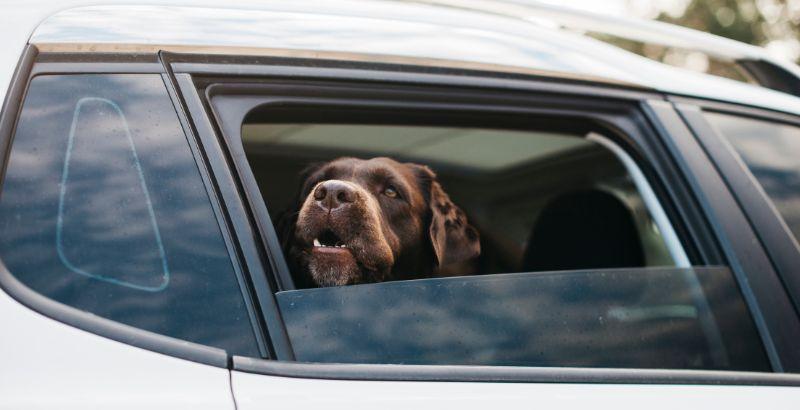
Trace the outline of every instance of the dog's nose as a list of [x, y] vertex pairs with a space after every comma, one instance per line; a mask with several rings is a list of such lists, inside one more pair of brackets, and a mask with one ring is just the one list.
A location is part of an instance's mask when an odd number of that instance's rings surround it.
[[335, 209], [344, 204], [355, 202], [356, 196], [356, 192], [350, 185], [342, 181], [334, 180], [327, 180], [318, 185], [314, 192], [314, 198], [321, 204], [323, 208], [331, 210]]

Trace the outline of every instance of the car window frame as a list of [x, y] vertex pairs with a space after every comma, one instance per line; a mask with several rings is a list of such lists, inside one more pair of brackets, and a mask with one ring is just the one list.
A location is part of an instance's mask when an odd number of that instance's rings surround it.
[[[210, 84], [205, 90], [204, 96], [211, 112], [211, 116], [217, 121], [216, 125], [226, 142], [233, 164], [242, 184], [246, 189], [249, 204], [253, 208], [263, 208], [253, 211], [257, 216], [259, 226], [266, 226], [264, 246], [272, 253], [280, 252], [280, 248], [258, 187], [251, 173], [240, 139], [240, 127], [241, 119], [256, 106], [272, 105], [281, 106], [288, 104], [323, 106], [332, 108], [351, 107], [364, 107], [370, 104], [374, 104], [375, 109], [390, 107], [403, 108], [403, 103], [390, 101], [391, 97], [378, 96], [379, 91], [373, 91], [375, 96], [362, 98], [346, 97], [333, 101], [327, 96], [323, 97], [311, 96], [296, 97], [271, 95], [269, 89], [286, 85], [281, 83], [265, 84], [244, 83], [248, 81], [244, 79], [238, 82]], [[278, 290], [294, 289], [287, 269], [282, 257], [276, 257], [272, 264]], [[617, 148], [629, 158], [628, 151], [622, 148], [628, 142], [622, 142], [618, 133], [610, 131], [604, 134], [595, 134], [604, 142], [600, 145], [610, 144]], [[344, 81], [338, 84], [334, 82], [318, 84], [322, 87], [339, 87], [342, 91], [357, 92], [357, 84]], [[429, 109], [437, 109], [442, 111], [442, 116], [446, 116], [447, 104], [431, 102]], [[688, 258], [682, 248], [677, 252], [681, 265], [688, 265]], [[242, 101], [234, 101], [216, 105], [212, 100], [219, 97], [237, 100], [240, 96]], [[488, 115], [493, 105], [488, 103], [482, 106], [477, 102], [470, 110], [475, 110], [477, 106], [485, 108]], [[601, 121], [600, 118], [585, 113], [583, 117]], [[223, 121], [226, 116], [236, 116], [232, 119]], [[618, 153], [613, 150], [614, 156], [621, 160]], [[637, 161], [630, 161], [638, 168]], [[285, 86], [299, 86], [297, 83]], [[633, 155], [642, 156], [638, 151]], [[429, 99], [433, 94], [425, 94]], [[609, 138], [610, 134], [618, 134]]]
[[720, 167], [707, 152], [699, 139], [682, 115], [680, 108], [698, 109], [691, 106], [683, 106], [675, 103], [678, 99], [667, 95], [667, 101], [649, 101], [646, 108], [671, 137], [664, 140], [677, 158], [682, 158], [678, 163], [685, 168], [686, 181], [698, 195], [699, 204], [713, 220], [712, 226], [715, 231], [719, 246], [728, 258], [730, 267], [739, 280], [741, 290], [751, 309], [755, 310], [756, 325], [760, 328], [775, 371], [800, 371], [800, 352], [796, 348], [796, 341], [800, 334], [800, 319], [794, 309], [791, 298], [769, 256], [741, 205], [728, 185]]
[[[272, 279], [263, 293], [273, 294], [279, 282], [275, 274], [276, 259], [284, 259], [274, 240], [264, 239], [264, 222], [269, 221], [267, 211], [254, 180], [246, 175], [249, 171], [243, 152], [231, 150], [229, 138], [222, 130], [217, 113], [211, 105], [206, 87], [210, 83], [229, 81], [233, 83], [256, 79], [287, 79], [318, 81], [352, 81], [364, 84], [387, 83], [421, 87], [450, 86], [530, 93], [580, 103], [586, 96], [625, 101], [635, 107], [634, 127], [640, 127], [632, 141], [629, 128], [621, 138], [618, 134], [614, 139], [632, 155], [640, 166], [645, 162], [643, 169], [651, 184], [657, 185], [659, 196], [668, 198], [664, 206], [670, 208], [673, 223], [681, 236], [685, 247], [694, 245], [689, 255], [693, 263], [718, 264], [728, 265], [732, 250], [722, 247], [717, 236], [721, 232], [710, 225], [719, 219], [709, 219], [707, 213], [716, 211], [701, 205], [695, 191], [698, 187], [686, 183], [687, 168], [680, 157], [688, 152], [676, 150], [669, 142], [670, 136], [666, 128], [658, 124], [662, 119], [651, 111], [649, 105], [653, 101], [665, 103], [667, 97], [654, 91], [580, 82], [558, 80], [528, 76], [512, 76], [466, 70], [402, 68], [393, 65], [312, 60], [297, 58], [278, 58], [231, 55], [220, 56], [165, 53], [193, 120], [202, 122], [199, 126], [207, 135], [201, 139], [213, 142], [221, 163], [231, 164], [222, 180], [236, 184], [236, 189], [243, 191], [236, 207], [243, 205], [250, 209], [238, 209], [245, 215], [240, 221], [251, 220], [250, 225], [239, 229], [258, 233], [263, 258], [269, 261], [262, 266], [268, 268]], [[282, 368], [309, 365], [294, 362], [284, 325], [275, 325], [283, 334], [270, 333], [275, 347], [275, 336], [284, 351], [271, 361], [260, 361], [250, 358], [233, 357], [234, 367], [253, 369], [274, 365]], [[760, 310], [752, 298], [746, 301], [752, 315], [760, 315]], [[781, 371], [780, 359], [773, 350], [771, 358], [774, 371]], [[768, 333], [771, 329], [761, 326], [762, 342], [771, 343]], [[471, 374], [472, 366], [458, 366], [460, 376]], [[594, 111], [613, 110], [604, 105], [589, 107]], [[335, 379], [336, 372], [327, 372], [326, 363], [319, 370]], [[268, 297], [268, 309], [276, 309], [274, 297]], [[434, 371], [431, 380], [443, 377], [438, 371]], [[276, 311], [273, 317], [280, 321], [280, 313]], [[641, 369], [631, 369], [632, 375]], [[747, 287], [746, 281], [738, 285]]]
[[800, 265], [800, 243], [786, 224], [782, 216], [766, 192], [733, 146], [703, 114], [707, 112], [795, 127], [800, 128], [800, 117], [758, 108], [693, 99], [682, 98], [675, 100], [677, 110], [718, 167], [731, 191], [741, 205], [786, 287], [793, 301], [796, 313], [800, 313], [800, 275], [796, 275], [796, 267]]
[[[223, 220], [223, 205], [212, 186], [212, 180], [200, 155], [200, 147], [188, 125], [188, 119], [178, 103], [179, 96], [158, 54], [141, 54], [132, 56], [127, 54], [102, 54], [40, 53], [36, 45], [26, 45], [15, 72], [0, 115], [0, 196], [19, 115], [32, 79], [40, 75], [103, 74], [150, 74], [159, 76], [164, 83], [167, 95], [173, 106], [205, 189], [236, 277], [236, 281], [244, 301], [250, 325], [262, 356], [267, 357], [267, 344], [263, 332], [254, 325], [261, 318], [253, 310], [255, 305], [244, 284], [247, 278], [242, 270], [243, 266], [235, 254], [234, 243]], [[0, 289], [25, 306], [55, 320], [110, 339], [148, 350], [191, 361], [222, 368], [231, 368], [230, 356], [226, 350], [160, 334], [104, 318], [51, 299], [29, 288], [15, 277], [0, 260]]]

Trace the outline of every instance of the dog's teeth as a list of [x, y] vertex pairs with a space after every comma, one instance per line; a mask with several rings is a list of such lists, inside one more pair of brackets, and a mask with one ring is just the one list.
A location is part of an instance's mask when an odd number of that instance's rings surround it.
[[340, 245], [334, 244], [332, 245], [322, 244], [317, 237], [313, 241], [313, 245], [314, 247], [333, 248], [347, 248], [347, 244], [338, 244]]

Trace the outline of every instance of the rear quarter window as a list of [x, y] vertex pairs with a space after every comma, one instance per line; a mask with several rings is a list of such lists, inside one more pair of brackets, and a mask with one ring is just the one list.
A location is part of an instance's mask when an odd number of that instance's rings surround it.
[[75, 308], [142, 329], [243, 354], [257, 355], [257, 348], [240, 287], [202, 178], [160, 75], [47, 75], [33, 78], [19, 118], [0, 199], [0, 257], [15, 277], [38, 293]]

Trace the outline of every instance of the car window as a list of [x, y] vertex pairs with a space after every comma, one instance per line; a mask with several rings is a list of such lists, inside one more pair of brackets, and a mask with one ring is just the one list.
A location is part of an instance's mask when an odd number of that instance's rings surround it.
[[731, 144], [765, 191], [796, 239], [800, 241], [800, 160], [800, 128], [795, 126], [716, 113], [708, 112], [704, 115]]
[[[243, 124], [242, 139], [250, 165], [276, 223], [297, 199], [294, 195], [303, 182], [302, 171], [310, 165], [323, 163], [342, 156], [369, 158], [385, 156], [401, 161], [430, 166], [453, 202], [466, 212], [471, 224], [480, 231], [483, 244], [481, 273], [513, 272], [536, 266], [541, 270], [585, 267], [670, 266], [676, 264], [663, 237], [628, 172], [612, 152], [580, 135], [563, 133], [396, 125], [284, 124], [253, 122]], [[569, 253], [567, 243], [585, 240], [584, 246], [591, 247], [590, 241], [599, 249], [601, 241], [588, 235], [552, 236], [555, 231], [571, 232], [603, 230], [603, 223], [616, 223], [622, 228], [605, 232], [606, 237], [619, 238], [606, 245], [630, 244], [608, 260], [600, 261], [607, 253], [597, 252], [594, 256], [597, 263], [587, 262], [583, 265]], [[533, 250], [558, 247], [553, 240], [560, 238], [564, 246], [561, 253]], [[561, 228], [548, 223], [553, 217], [563, 220]], [[595, 212], [585, 212], [584, 206], [597, 206]], [[550, 215], [543, 218], [542, 211]]]
[[33, 78], [19, 118], [0, 199], [0, 257], [13, 275], [28, 287], [61, 303], [142, 329], [243, 354], [258, 355], [255, 340], [243, 298], [230, 258], [197, 165], [160, 75], [47, 75]]
[[507, 274], [431, 279], [279, 292], [277, 296], [297, 359], [310, 362], [587, 367], [770, 370], [751, 323], [744, 320], [748, 313], [727, 268], [699, 267], [693, 269], [659, 268], [585, 270]]
[[[299, 289], [279, 291], [276, 296], [297, 361], [311, 362], [528, 366], [566, 366], [770, 370], [767, 358], [734, 278], [726, 267], [690, 267], [668, 220], [658, 220], [663, 209], [637, 167], [609, 148], [613, 144], [595, 134], [555, 130], [510, 130], [483, 128], [350, 123], [346, 115], [331, 123], [281, 123], [274, 117], [257, 112], [245, 119], [241, 132], [247, 159], [276, 226], [288, 265]], [[424, 250], [407, 257], [408, 247], [394, 245], [406, 240], [407, 224], [423, 226], [419, 244]], [[420, 189], [429, 207], [418, 220], [394, 201], [413, 202], [415, 187]], [[375, 255], [385, 251], [378, 245], [386, 237], [393, 263], [384, 274]], [[436, 222], [443, 207], [451, 217], [443, 226], [448, 238], [440, 242]], [[371, 199], [357, 217], [349, 218], [347, 210]], [[388, 192], [382, 178], [392, 181]], [[424, 183], [413, 184], [420, 174]]]

